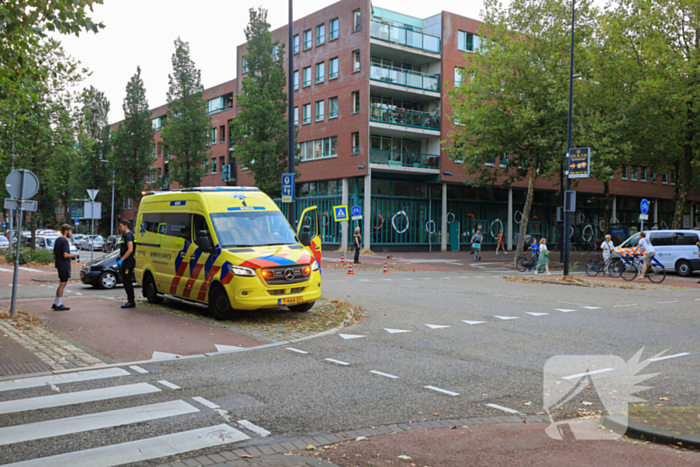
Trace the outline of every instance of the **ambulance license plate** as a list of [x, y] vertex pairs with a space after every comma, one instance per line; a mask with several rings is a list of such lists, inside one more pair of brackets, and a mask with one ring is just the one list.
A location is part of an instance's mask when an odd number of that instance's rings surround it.
[[291, 298], [287, 298], [279, 299], [278, 301], [279, 305], [285, 305], [298, 304], [303, 302], [303, 297], [289, 297]]

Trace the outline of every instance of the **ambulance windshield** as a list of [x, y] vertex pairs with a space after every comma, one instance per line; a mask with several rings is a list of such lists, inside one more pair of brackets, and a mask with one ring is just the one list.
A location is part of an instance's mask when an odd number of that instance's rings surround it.
[[211, 220], [218, 239], [222, 248], [296, 244], [298, 242], [288, 222], [281, 212], [277, 211], [240, 210], [232, 212], [211, 214]]

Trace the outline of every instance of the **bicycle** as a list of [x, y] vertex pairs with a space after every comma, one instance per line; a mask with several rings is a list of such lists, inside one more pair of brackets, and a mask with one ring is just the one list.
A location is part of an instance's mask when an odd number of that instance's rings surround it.
[[[643, 257], [640, 255], [635, 255], [631, 258], [622, 257], [622, 261], [624, 262], [624, 269], [621, 275], [624, 280], [629, 281], [635, 280], [643, 267], [642, 262]], [[666, 271], [664, 266], [653, 256], [647, 267], [646, 276], [652, 283], [660, 283], [664, 281], [666, 277]]]
[[538, 260], [538, 254], [528, 260], [528, 255], [521, 255], [516, 262], [516, 269], [521, 272], [535, 268]]
[[624, 269], [624, 265], [620, 257], [610, 256], [606, 262], [601, 258], [593, 258], [588, 261], [586, 265], [586, 274], [590, 277], [595, 277], [601, 273], [606, 274], [611, 277], [615, 278], [619, 278]]

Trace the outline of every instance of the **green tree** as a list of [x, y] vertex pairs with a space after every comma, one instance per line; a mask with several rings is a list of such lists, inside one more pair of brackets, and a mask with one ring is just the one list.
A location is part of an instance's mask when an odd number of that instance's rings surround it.
[[123, 103], [124, 120], [113, 135], [113, 150], [110, 156], [111, 167], [116, 171], [117, 181], [121, 198], [134, 199], [135, 205], [134, 207], [137, 211], [141, 199], [145, 176], [149, 173], [149, 169], [153, 161], [152, 152], [154, 141], [154, 132], [144, 84], [141, 75], [141, 70], [139, 66], [126, 87], [126, 96]]
[[231, 136], [235, 144], [235, 153], [240, 167], [247, 167], [251, 170], [257, 187], [272, 197], [281, 196], [281, 176], [288, 170], [288, 133], [286, 79], [283, 59], [285, 47], [280, 41], [273, 42], [267, 17], [267, 10], [260, 8], [256, 10], [251, 8], [249, 22], [245, 30], [247, 45], [246, 61], [249, 73], [242, 80], [242, 93], [237, 96], [238, 116], [231, 123]]
[[173, 74], [169, 74], [169, 89], [167, 93], [167, 118], [163, 125], [161, 136], [169, 154], [173, 155], [170, 164], [170, 179], [183, 187], [193, 187], [199, 185], [204, 174], [203, 167], [208, 158], [210, 151], [209, 145], [211, 126], [210, 118], [207, 116], [200, 71], [190, 57], [189, 44], [177, 38], [175, 42], [175, 52], [172, 57]]
[[[496, 184], [507, 186], [518, 180], [528, 179], [528, 187], [515, 256], [522, 255], [537, 177], [559, 175], [560, 164], [566, 152], [568, 99], [570, 38], [570, 3], [557, 0], [514, 0], [508, 8], [503, 8], [498, 0], [486, 0], [481, 50], [467, 59], [462, 84], [457, 88], [448, 92], [453, 109], [452, 119], [458, 124], [451, 136], [451, 158], [464, 161], [467, 172], [475, 178], [468, 182], [475, 185]], [[580, 50], [590, 37], [591, 31], [590, 9], [585, 4], [577, 12], [576, 48]], [[496, 157], [501, 158], [500, 170], [490, 166]]]

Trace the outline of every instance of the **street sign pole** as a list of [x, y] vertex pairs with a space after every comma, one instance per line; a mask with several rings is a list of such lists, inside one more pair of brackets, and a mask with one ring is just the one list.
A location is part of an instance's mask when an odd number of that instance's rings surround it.
[[[572, 0], [572, 16], [571, 39], [570, 66], [569, 100], [568, 119], [567, 148], [567, 152], [570, 156], [572, 145], [572, 129], [573, 107], [573, 91], [574, 69], [574, 54], [575, 14], [575, 0]], [[564, 265], [563, 276], [569, 276], [569, 266], [570, 232], [571, 214], [567, 209], [565, 213], [564, 226], [562, 234], [564, 238]], [[571, 192], [571, 180], [569, 176], [569, 162], [567, 156], [566, 187], [566, 191]]]
[[[288, 172], [292, 174], [296, 173], [295, 151], [296, 147], [295, 140], [295, 124], [293, 112], [294, 112], [294, 91], [288, 92]], [[288, 89], [292, 89], [294, 72], [294, 45], [293, 10], [293, 0], [288, 0], [288, 63]], [[288, 206], [288, 221], [294, 231], [296, 231], [296, 219], [294, 193], [292, 199]]]
[[[15, 316], [16, 312], [16, 302], [18, 278], [19, 264], [19, 260], [21, 240], [22, 211], [22, 200], [20, 197], [19, 217], [16, 252], [15, 259], [15, 264], [13, 276], [13, 284], [11, 302], [11, 310], [10, 312], [11, 316]], [[24, 189], [24, 173], [23, 171], [20, 183], [20, 193], [23, 193]]]

